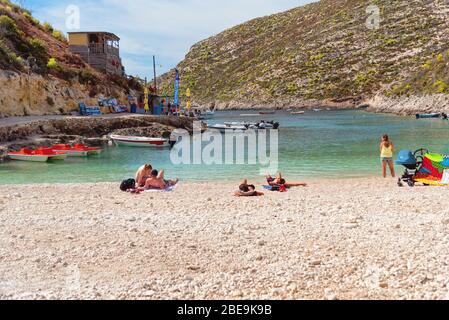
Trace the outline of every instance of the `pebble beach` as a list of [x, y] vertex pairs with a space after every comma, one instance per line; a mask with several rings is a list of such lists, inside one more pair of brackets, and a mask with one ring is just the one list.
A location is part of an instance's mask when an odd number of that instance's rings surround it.
[[136, 195], [119, 192], [117, 183], [0, 186], [0, 299], [306, 299], [334, 300], [357, 299], [449, 299], [449, 209], [447, 205], [447, 188], [428, 187], [398, 188], [394, 179], [358, 178], [343, 180], [313, 180], [307, 188], [295, 188], [286, 193], [268, 193], [262, 198], [236, 198], [232, 195], [238, 185], [226, 183], [183, 183], [172, 193], [148, 193]]

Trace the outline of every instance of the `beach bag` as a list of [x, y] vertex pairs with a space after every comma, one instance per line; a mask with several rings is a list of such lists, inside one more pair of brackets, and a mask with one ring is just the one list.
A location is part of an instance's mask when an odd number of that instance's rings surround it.
[[125, 180], [121, 183], [120, 188], [121, 191], [125, 192], [130, 189], [134, 189], [135, 187], [136, 181], [133, 179], [128, 179], [126, 180]]

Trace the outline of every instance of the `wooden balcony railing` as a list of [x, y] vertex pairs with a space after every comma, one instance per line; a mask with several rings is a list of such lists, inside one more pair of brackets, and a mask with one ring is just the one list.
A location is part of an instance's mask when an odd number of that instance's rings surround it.
[[119, 57], [119, 49], [112, 46], [110, 46], [106, 44], [97, 43], [93, 43], [89, 45], [89, 52], [92, 54], [108, 54], [113, 55]]

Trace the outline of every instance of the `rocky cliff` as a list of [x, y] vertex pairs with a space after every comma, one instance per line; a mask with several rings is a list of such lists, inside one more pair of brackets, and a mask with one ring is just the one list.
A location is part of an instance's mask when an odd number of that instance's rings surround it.
[[71, 53], [64, 35], [47, 23], [42, 23], [34, 18], [29, 11], [19, 7], [7, 0], [0, 0], [0, 116], [23, 115], [35, 115], [67, 113], [77, 109], [78, 101], [83, 101], [88, 104], [96, 104], [99, 96], [113, 96], [125, 102], [127, 93], [140, 89], [140, 85], [134, 81], [124, 78], [107, 76], [95, 70], [83, 62], [80, 57]]
[[[331, 106], [352, 107], [365, 102], [380, 92], [389, 99], [394, 96], [447, 93], [448, 73], [438, 72], [443, 79], [433, 76], [438, 64], [443, 65], [449, 48], [449, 2], [441, 0], [323, 0], [282, 13], [253, 20], [225, 31], [193, 46], [185, 59], [178, 66], [182, 76], [181, 91], [191, 87], [194, 103], [202, 105], [214, 105], [220, 108], [269, 106], [274, 107], [290, 106], [289, 107], [322, 105]], [[161, 77], [165, 93], [172, 93], [174, 70]], [[423, 70], [429, 76], [426, 84], [420, 81]]]

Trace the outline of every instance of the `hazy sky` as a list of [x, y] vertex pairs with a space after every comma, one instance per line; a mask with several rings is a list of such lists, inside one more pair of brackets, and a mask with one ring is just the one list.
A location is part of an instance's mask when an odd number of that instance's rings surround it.
[[[152, 77], [152, 55], [156, 54], [159, 74], [176, 66], [183, 58], [193, 44], [228, 28], [256, 17], [262, 16], [284, 11], [294, 7], [306, 4], [315, 1], [309, 0], [64, 0], [60, 1], [50, 0], [23, 0], [14, 2], [19, 2], [32, 11], [34, 15], [42, 21], [49, 21], [55, 28], [65, 31], [107, 31], [115, 33], [121, 38], [121, 53], [127, 74]], [[70, 4], [80, 8], [80, 30], [68, 30], [66, 26], [67, 15], [66, 10]]]

